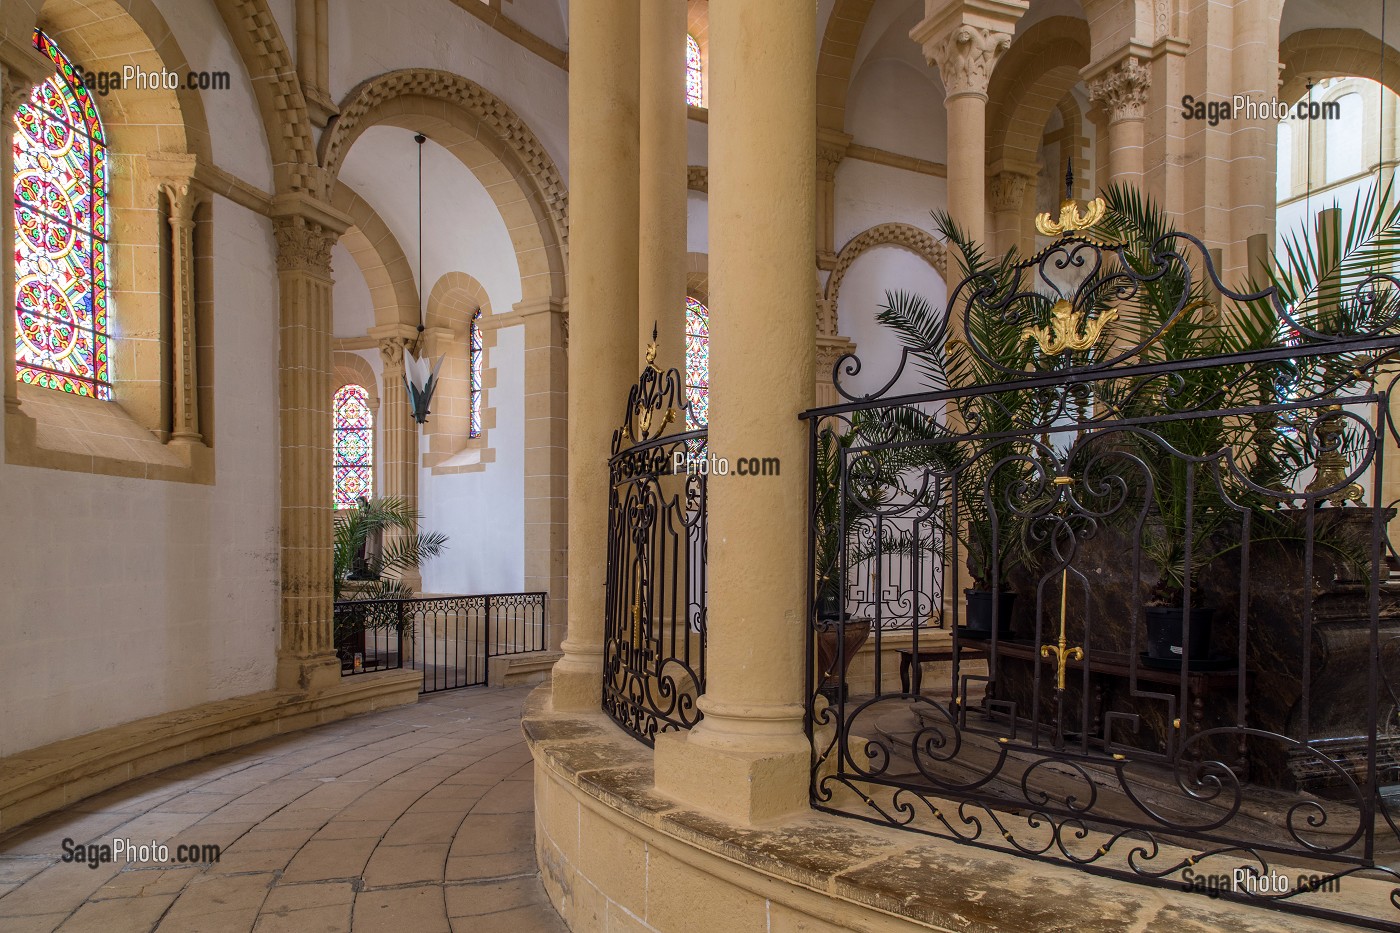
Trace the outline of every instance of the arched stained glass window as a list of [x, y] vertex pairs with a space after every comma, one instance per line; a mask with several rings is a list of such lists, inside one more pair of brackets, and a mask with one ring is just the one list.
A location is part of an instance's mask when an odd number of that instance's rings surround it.
[[687, 396], [690, 409], [687, 426], [690, 430], [708, 425], [709, 339], [709, 313], [706, 306], [694, 298], [686, 297], [686, 380]]
[[95, 104], [67, 58], [46, 34], [36, 29], [33, 44], [55, 64], [56, 74], [39, 84], [15, 113], [14, 161], [16, 240], [16, 378], [22, 382], [100, 399], [111, 399], [109, 359], [107, 237], [108, 218], [107, 153], [102, 125]]
[[473, 315], [470, 326], [470, 424], [469, 437], [474, 438], [480, 436], [482, 428], [482, 392], [483, 346], [481, 330], [479, 323], [481, 313], [479, 309]]
[[334, 505], [336, 509], [357, 507], [359, 497], [373, 497], [373, 419], [367, 390], [360, 385], [350, 384], [338, 389], [333, 400], [334, 430], [333, 453], [334, 481]]
[[704, 107], [703, 69], [701, 51], [698, 43], [693, 36], [687, 35], [686, 86], [686, 99], [689, 106]]

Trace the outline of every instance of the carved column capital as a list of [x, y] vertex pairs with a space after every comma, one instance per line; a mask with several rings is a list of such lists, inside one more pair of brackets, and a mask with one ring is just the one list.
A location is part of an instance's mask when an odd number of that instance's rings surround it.
[[833, 182], [836, 169], [844, 158], [853, 139], [851, 135], [827, 129], [818, 129], [816, 152], [817, 176], [820, 181]]
[[1013, 211], [1020, 210], [1026, 189], [1032, 178], [1024, 174], [1012, 171], [1003, 171], [989, 178], [989, 195], [990, 205], [993, 211]]
[[926, 58], [938, 67], [947, 99], [970, 95], [986, 98], [990, 78], [995, 65], [1011, 44], [1013, 34], [996, 28], [962, 25], [924, 46]]
[[278, 246], [277, 262], [279, 271], [301, 271], [330, 276], [330, 251], [340, 235], [302, 217], [295, 217], [277, 218], [274, 222], [274, 232]]
[[394, 336], [379, 339], [378, 347], [386, 375], [386, 382], [390, 375], [402, 375], [404, 371], [404, 354], [411, 351], [414, 341], [411, 337]]
[[1126, 120], [1142, 120], [1150, 84], [1150, 70], [1140, 58], [1129, 55], [1100, 72], [1087, 83], [1091, 100], [1100, 103], [1108, 115], [1110, 124]]

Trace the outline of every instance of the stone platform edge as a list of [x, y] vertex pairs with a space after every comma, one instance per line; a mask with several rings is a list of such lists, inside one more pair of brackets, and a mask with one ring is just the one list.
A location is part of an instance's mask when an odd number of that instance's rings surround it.
[[24, 823], [141, 776], [259, 740], [383, 708], [416, 703], [422, 680], [421, 672], [396, 670], [347, 677], [330, 689], [314, 693], [270, 691], [206, 703], [125, 723], [0, 758], [0, 833]]
[[659, 933], [750, 933], [837, 933], [841, 931], [1049, 931], [1163, 933], [1265, 933], [1354, 930], [1346, 926], [1208, 898], [1198, 894], [1146, 886], [815, 811], [762, 827], [742, 827], [661, 794], [653, 787], [652, 750], [621, 730], [604, 713], [555, 712], [548, 682], [527, 697], [521, 724], [535, 761], [536, 852], [545, 887], [556, 909], [575, 933], [655, 931]]

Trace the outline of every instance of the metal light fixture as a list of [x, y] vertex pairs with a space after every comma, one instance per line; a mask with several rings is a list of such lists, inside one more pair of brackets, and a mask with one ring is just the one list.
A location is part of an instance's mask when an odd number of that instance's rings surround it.
[[429, 369], [429, 363], [423, 356], [424, 348], [424, 315], [425, 289], [422, 274], [423, 204], [422, 172], [424, 135], [417, 134], [413, 137], [418, 146], [418, 264], [417, 278], [420, 298], [419, 308], [418, 335], [411, 353], [404, 355], [404, 379], [413, 416], [417, 424], [425, 424], [430, 411], [430, 404], [438, 383], [438, 373], [445, 358], [445, 352]]

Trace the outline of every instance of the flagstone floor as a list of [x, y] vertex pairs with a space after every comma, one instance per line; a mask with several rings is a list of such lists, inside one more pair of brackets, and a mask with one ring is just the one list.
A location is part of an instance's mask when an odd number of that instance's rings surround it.
[[[542, 889], [533, 851], [532, 764], [518, 724], [526, 688], [495, 690], [476, 687], [428, 696], [412, 707], [375, 712], [234, 750], [137, 780], [0, 837], [0, 929], [8, 933], [130, 933], [157, 930], [163, 933], [374, 933], [384, 931], [423, 933], [562, 933], [565, 929]], [[197, 865], [63, 862], [66, 838], [72, 847], [128, 838], [135, 845], [161, 843], [176, 857], [178, 845], [220, 846], [218, 862]]]

